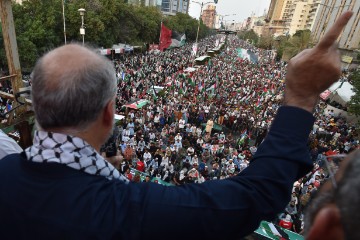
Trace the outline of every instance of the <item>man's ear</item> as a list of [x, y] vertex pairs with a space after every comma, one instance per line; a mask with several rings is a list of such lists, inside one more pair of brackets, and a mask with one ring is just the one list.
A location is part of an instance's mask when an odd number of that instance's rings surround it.
[[343, 227], [341, 221], [341, 217], [340, 212], [337, 206], [333, 204], [327, 205], [321, 209], [319, 211], [316, 215], [313, 223], [306, 238], [308, 240], [321, 240], [325, 239], [330, 240], [339, 240], [344, 239], [344, 234]]
[[114, 100], [110, 100], [106, 105], [104, 109], [103, 116], [103, 123], [107, 126], [109, 126], [109, 124], [112, 128], [114, 121], [115, 107], [114, 103], [115, 104]]

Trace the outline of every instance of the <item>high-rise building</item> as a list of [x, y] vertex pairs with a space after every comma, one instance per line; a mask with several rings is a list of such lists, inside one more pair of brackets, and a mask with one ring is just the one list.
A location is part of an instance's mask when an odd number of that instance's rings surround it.
[[293, 35], [296, 31], [301, 30], [310, 29], [314, 23], [317, 10], [320, 4], [321, 0], [272, 0], [270, 6], [267, 17], [268, 25], [267, 23], [266, 27], [271, 34], [276, 35]]
[[312, 28], [313, 36], [315, 41], [319, 41], [329, 29], [340, 15], [347, 10], [352, 10], [356, 14], [352, 17], [339, 38], [339, 47], [343, 49], [352, 50], [359, 49], [360, 45], [360, 0], [322, 0], [317, 12], [315, 22]]
[[216, 14], [216, 6], [214, 5], [208, 5], [206, 9], [204, 10], [203, 11], [201, 17], [202, 20], [205, 25], [210, 28], [215, 28]]
[[163, 14], [168, 15], [176, 15], [177, 12], [187, 14], [189, 9], [189, 0], [157, 0], [158, 3], [161, 2], [161, 10]]
[[266, 24], [264, 32], [267, 32], [268, 34], [275, 35], [283, 35], [285, 31], [285, 27], [286, 19], [283, 18], [284, 14], [284, 11], [287, 5], [287, 2], [292, 0], [271, 0], [271, 1], [267, 16], [267, 20], [268, 24]]
[[128, 0], [126, 1], [130, 4], [148, 6], [154, 6], [158, 8], [163, 14], [168, 15], [177, 15], [175, 14], [179, 12], [182, 13], [187, 14], [189, 9], [189, 0]]

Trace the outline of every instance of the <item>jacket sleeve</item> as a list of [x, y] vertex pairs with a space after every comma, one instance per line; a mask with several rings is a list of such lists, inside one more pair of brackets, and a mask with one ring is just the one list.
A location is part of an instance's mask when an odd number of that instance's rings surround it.
[[125, 191], [128, 197], [127, 204], [130, 206], [127, 211], [118, 214], [133, 214], [127, 219], [132, 219], [134, 228], [129, 228], [129, 233], [138, 238], [159, 239], [237, 239], [253, 232], [258, 226], [261, 220], [272, 220], [281, 211], [285, 208], [290, 199], [293, 182], [311, 170], [312, 165], [307, 148], [307, 141], [314, 119], [312, 115], [304, 110], [293, 107], [280, 107], [266, 138], [259, 148], [251, 164], [238, 175], [226, 180], [214, 180], [199, 184], [189, 184], [178, 187], [166, 187], [155, 184], [128, 184]]

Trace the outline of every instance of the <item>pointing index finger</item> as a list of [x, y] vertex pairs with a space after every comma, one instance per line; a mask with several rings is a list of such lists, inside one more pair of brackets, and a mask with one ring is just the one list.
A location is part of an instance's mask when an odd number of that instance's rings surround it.
[[334, 44], [341, 33], [343, 29], [346, 25], [353, 14], [354, 13], [350, 11], [346, 11], [348, 12], [343, 13], [336, 21], [334, 24], [324, 36], [322, 40], [318, 43], [317, 47], [321, 49], [326, 49], [330, 48]]

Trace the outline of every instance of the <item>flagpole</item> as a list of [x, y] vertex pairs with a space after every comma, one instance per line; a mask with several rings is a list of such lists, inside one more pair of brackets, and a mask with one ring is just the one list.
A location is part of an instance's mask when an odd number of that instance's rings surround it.
[[159, 50], [162, 51], [160, 48], [161, 44], [161, 36], [162, 38], [161, 34], [162, 36], [162, 31], [163, 21], [161, 20], [160, 30], [159, 43]]
[[64, 42], [66, 46], [67, 43], [66, 28], [65, 13], [65, 6], [64, 1], [66, 0], [62, 0], [62, 9], [63, 19], [64, 35]]

